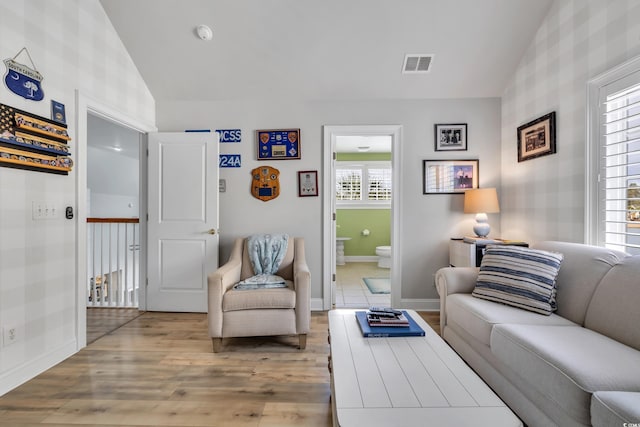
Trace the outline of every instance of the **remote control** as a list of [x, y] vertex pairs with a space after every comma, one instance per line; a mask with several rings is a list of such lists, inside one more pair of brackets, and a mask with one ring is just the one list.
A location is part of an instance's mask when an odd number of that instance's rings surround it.
[[369, 311], [375, 313], [384, 313], [384, 314], [388, 313], [396, 315], [398, 315], [402, 314], [402, 311], [387, 307], [371, 307], [370, 306]]

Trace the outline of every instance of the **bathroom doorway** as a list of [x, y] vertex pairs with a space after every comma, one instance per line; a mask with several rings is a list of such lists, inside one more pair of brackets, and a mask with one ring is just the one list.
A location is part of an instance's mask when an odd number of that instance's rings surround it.
[[394, 237], [400, 236], [397, 222], [400, 191], [399, 157], [401, 126], [325, 126], [325, 188], [332, 190], [325, 192], [325, 204], [324, 262], [325, 286], [323, 290], [325, 308], [362, 308], [372, 306], [394, 306], [394, 301], [399, 300], [400, 272], [397, 266], [399, 244], [394, 244]]

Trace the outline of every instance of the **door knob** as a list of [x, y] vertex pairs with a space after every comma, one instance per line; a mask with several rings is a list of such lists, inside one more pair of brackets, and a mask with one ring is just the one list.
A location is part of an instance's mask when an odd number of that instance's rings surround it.
[[208, 232], [208, 234], [213, 235], [217, 234], [216, 233], [216, 230], [212, 228], [212, 230], [211, 228]]

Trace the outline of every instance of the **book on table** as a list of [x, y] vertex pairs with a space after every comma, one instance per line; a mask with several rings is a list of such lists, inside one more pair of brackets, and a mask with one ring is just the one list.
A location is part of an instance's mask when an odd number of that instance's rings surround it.
[[370, 326], [374, 327], [387, 326], [394, 326], [398, 327], [409, 326], [409, 322], [407, 318], [404, 314], [394, 315], [379, 314], [377, 313], [367, 312], [367, 320]]
[[463, 241], [467, 243], [474, 243], [480, 245], [494, 244], [498, 244], [501, 242], [497, 239], [493, 239], [485, 237], [465, 236], [464, 235], [463, 240]]
[[483, 246], [491, 244], [506, 245], [519, 246], [523, 246], [528, 247], [528, 243], [522, 241], [501, 239], [499, 238], [494, 239], [486, 237], [464, 236], [463, 241], [467, 243], [474, 243]]
[[355, 314], [362, 333], [364, 337], [397, 337], [420, 336], [426, 336], [424, 331], [404, 310], [402, 314], [408, 320], [408, 325], [389, 325], [371, 326], [368, 320], [366, 311], [356, 311]]

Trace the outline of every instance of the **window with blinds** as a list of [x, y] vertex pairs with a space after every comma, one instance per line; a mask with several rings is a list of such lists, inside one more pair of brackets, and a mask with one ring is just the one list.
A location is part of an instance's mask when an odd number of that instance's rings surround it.
[[391, 201], [391, 195], [392, 169], [390, 168], [371, 168], [367, 169], [368, 185], [368, 200], [374, 200]]
[[366, 162], [357, 164], [345, 162], [337, 162], [336, 169], [336, 203], [343, 207], [348, 206], [359, 207], [368, 205], [383, 206], [390, 206], [392, 194], [392, 169], [389, 162]]
[[[640, 82], [636, 83], [619, 90], [614, 84], [609, 88], [605, 87], [601, 98], [602, 118], [602, 133], [600, 139], [599, 204], [600, 220], [599, 243], [607, 247], [635, 254], [640, 253]], [[612, 89], [618, 89], [612, 94]]]
[[362, 200], [362, 170], [354, 168], [336, 168], [336, 201], [358, 201]]

